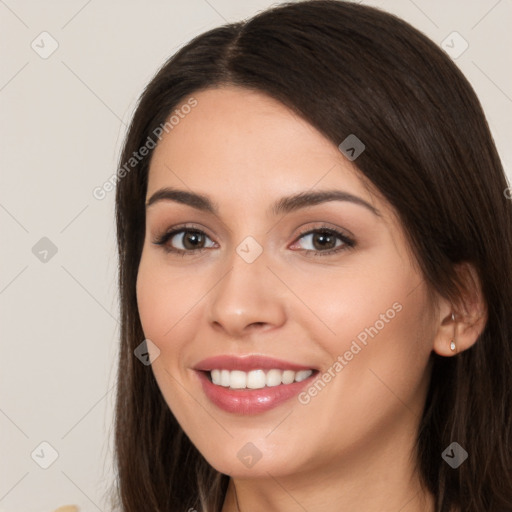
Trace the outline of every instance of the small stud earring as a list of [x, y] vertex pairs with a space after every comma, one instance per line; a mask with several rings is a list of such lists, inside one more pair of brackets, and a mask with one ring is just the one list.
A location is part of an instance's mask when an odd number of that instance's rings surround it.
[[[450, 345], [450, 349], [455, 352], [456, 346], [454, 339], [452, 339]], [[455, 321], [455, 317], [453, 312], [451, 315], [451, 317], [453, 322]], [[454, 327], [454, 337], [455, 335], [455, 325]]]

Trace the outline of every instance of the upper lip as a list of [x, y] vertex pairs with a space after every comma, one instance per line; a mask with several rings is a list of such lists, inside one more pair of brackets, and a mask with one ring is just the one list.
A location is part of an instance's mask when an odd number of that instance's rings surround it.
[[230, 355], [220, 355], [204, 359], [197, 364], [194, 369], [200, 371], [209, 371], [215, 369], [221, 369], [247, 371], [259, 369], [277, 369], [298, 371], [305, 370], [315, 370], [311, 366], [307, 366], [265, 356], [259, 355], [240, 356]]

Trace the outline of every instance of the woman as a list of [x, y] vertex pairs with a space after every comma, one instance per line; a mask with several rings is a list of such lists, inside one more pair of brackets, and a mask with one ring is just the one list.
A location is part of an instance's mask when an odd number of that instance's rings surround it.
[[511, 266], [512, 218], [505, 177], [480, 104], [465, 77], [435, 44], [404, 22], [385, 12], [356, 4], [321, 0], [279, 5], [244, 22], [226, 25], [196, 37], [163, 66], [141, 96], [121, 156], [116, 198], [122, 320], [116, 430], [120, 501], [124, 510], [240, 512], [270, 510], [482, 512], [512, 510], [511, 404], [512, 374]]

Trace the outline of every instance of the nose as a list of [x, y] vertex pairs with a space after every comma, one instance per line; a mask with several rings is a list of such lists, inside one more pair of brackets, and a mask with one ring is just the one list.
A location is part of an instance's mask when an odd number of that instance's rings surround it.
[[286, 322], [286, 289], [283, 284], [267, 266], [268, 262], [264, 251], [256, 260], [250, 263], [246, 261], [235, 252], [230, 259], [228, 269], [209, 295], [209, 323], [215, 330], [221, 330], [229, 337], [240, 338], [256, 330], [264, 331], [281, 326]]

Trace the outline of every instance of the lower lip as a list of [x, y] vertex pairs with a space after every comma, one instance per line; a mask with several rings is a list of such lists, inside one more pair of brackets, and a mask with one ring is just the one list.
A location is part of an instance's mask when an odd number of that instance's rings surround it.
[[317, 376], [315, 371], [311, 376], [300, 382], [256, 389], [233, 390], [229, 388], [216, 385], [211, 382], [205, 372], [201, 371], [195, 371], [198, 375], [205, 393], [208, 398], [217, 406], [227, 412], [245, 415], [253, 415], [265, 412], [276, 407], [295, 396]]

